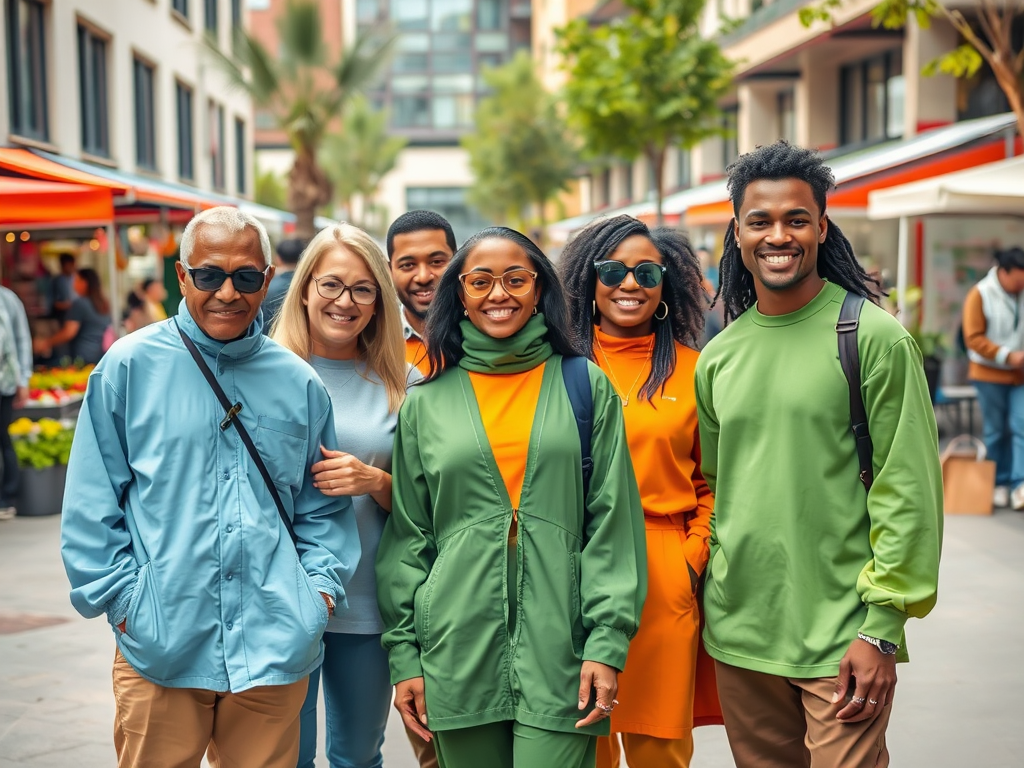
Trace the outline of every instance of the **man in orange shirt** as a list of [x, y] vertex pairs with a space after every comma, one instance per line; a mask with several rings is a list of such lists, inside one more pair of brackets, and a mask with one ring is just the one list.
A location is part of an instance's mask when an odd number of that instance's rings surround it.
[[414, 210], [404, 214], [393, 222], [388, 231], [386, 243], [392, 278], [403, 307], [402, 313], [406, 343], [406, 360], [426, 375], [430, 370], [423, 338], [427, 311], [433, 299], [437, 282], [457, 249], [454, 233], [449, 222], [437, 213], [424, 210]]
[[1012, 506], [1015, 510], [1024, 510], [1024, 321], [1024, 249], [1010, 248], [995, 253], [997, 265], [966, 295], [963, 312], [963, 333], [970, 360], [969, 377], [976, 389], [983, 416], [984, 440], [990, 457], [997, 462], [997, 486], [993, 501], [996, 507]]

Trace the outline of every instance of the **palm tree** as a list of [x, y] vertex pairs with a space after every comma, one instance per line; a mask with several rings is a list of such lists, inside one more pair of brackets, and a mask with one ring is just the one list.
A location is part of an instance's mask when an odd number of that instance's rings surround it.
[[296, 237], [312, 237], [315, 233], [314, 220], [317, 208], [332, 200], [332, 184], [319, 163], [319, 149], [329, 128], [340, 118], [345, 102], [371, 82], [388, 60], [395, 41], [394, 36], [377, 33], [361, 36], [335, 60], [329, 60], [318, 3], [314, 0], [289, 0], [277, 22], [280, 46], [276, 57], [244, 30], [238, 30], [232, 56], [228, 56], [208, 40], [207, 49], [232, 83], [249, 94], [255, 106], [267, 110], [287, 137], [296, 156], [288, 177], [288, 209], [296, 215]]

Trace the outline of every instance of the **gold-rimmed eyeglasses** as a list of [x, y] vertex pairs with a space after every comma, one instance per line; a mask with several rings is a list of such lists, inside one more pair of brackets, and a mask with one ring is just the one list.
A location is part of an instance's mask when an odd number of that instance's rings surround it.
[[318, 278], [312, 277], [319, 295], [327, 300], [336, 300], [342, 296], [344, 292], [348, 291], [353, 302], [362, 305], [370, 305], [375, 302], [378, 294], [377, 286], [363, 283], [352, 286], [347, 286], [337, 278], [329, 275]]
[[517, 297], [526, 295], [532, 291], [538, 274], [522, 268], [513, 268], [499, 275], [495, 275], [489, 272], [473, 271], [459, 275], [459, 279], [467, 296], [475, 299], [486, 298], [491, 292], [495, 283], [499, 281], [506, 294]]

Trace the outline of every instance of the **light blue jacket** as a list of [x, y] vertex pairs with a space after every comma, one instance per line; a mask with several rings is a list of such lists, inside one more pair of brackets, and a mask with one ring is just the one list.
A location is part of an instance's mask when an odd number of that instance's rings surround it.
[[[339, 611], [345, 606], [344, 587], [356, 569], [361, 550], [351, 503], [347, 497], [328, 497], [313, 487], [310, 466], [321, 458], [320, 445], [336, 448], [333, 413], [327, 391], [310, 365], [263, 335], [260, 315], [242, 339], [227, 343], [213, 341], [200, 330], [182, 301], [177, 317], [142, 329], [115, 343], [91, 375], [72, 449], [63, 509], [62, 552], [74, 607], [87, 618], [106, 613], [124, 657], [141, 676], [163, 686], [238, 692], [255, 686], [290, 684], [309, 674], [323, 659], [321, 638], [329, 616], [320, 592], [333, 596]], [[275, 482], [299, 540], [297, 553], [263, 480], [234, 428], [218, 428], [225, 412], [177, 333], [176, 321], [198, 347], [231, 401], [244, 403], [240, 416]], [[116, 629], [126, 619], [126, 633]]]

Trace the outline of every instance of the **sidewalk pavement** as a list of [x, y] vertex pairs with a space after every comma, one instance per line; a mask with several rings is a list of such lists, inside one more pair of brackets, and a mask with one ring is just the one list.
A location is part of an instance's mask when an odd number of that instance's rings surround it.
[[[991, 518], [947, 517], [939, 602], [931, 617], [907, 625], [913, 664], [902, 666], [889, 736], [892, 765], [898, 768], [1020, 768], [1024, 763], [1024, 608], [1024, 514], [1001, 511]], [[110, 676], [114, 647], [109, 627], [103, 619], [87, 621], [75, 614], [67, 599], [68, 588], [59, 555], [59, 518], [18, 518], [0, 524], [0, 768], [110, 768], [116, 764], [111, 738], [113, 711]], [[722, 727], [698, 728], [693, 768], [729, 768], [733, 767]], [[384, 750], [386, 768], [416, 768], [397, 715], [391, 715]], [[316, 766], [327, 766], [322, 749]]]

